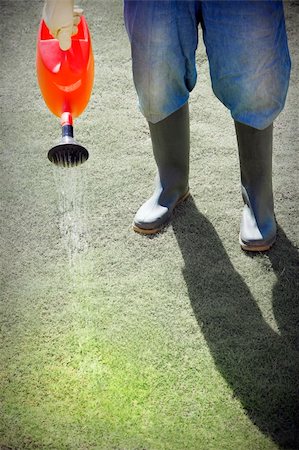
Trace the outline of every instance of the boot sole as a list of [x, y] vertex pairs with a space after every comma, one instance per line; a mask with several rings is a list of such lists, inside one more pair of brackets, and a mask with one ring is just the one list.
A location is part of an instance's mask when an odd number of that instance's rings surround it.
[[[138, 226], [134, 223], [132, 227], [134, 231], [140, 234], [145, 235], [151, 235], [159, 233], [168, 223], [170, 219], [169, 219], [164, 223], [160, 226], [160, 227], [152, 229], [145, 229]], [[188, 190], [185, 194], [178, 199], [173, 209], [173, 212], [176, 207], [187, 199], [190, 195], [190, 191]]]
[[240, 236], [239, 237], [239, 242], [242, 249], [242, 250], [252, 252], [263, 252], [268, 250], [272, 247], [276, 240], [276, 237], [274, 237], [272, 241], [270, 243], [258, 245], [259, 246], [254, 246], [243, 242]]

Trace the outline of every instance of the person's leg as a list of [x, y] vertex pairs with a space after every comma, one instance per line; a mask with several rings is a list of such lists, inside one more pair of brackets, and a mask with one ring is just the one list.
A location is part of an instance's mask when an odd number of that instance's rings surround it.
[[144, 234], [153, 234], [158, 232], [169, 220], [176, 205], [187, 198], [189, 194], [188, 177], [189, 179], [189, 113], [188, 102], [185, 105], [165, 119], [155, 124], [149, 123], [153, 151], [158, 170], [155, 183], [155, 189], [153, 194], [138, 210], [134, 219], [133, 229], [138, 232]]
[[135, 217], [133, 227], [135, 231], [146, 234], [158, 232], [168, 221], [175, 206], [188, 195], [189, 153], [189, 120], [188, 103], [189, 93], [196, 84], [195, 53], [197, 46], [198, 2], [188, 1], [175, 2], [170, 0], [161, 1], [125, 1], [125, 22], [131, 45], [134, 82], [138, 96], [140, 109], [148, 121], [155, 159], [158, 170], [155, 191], [151, 198], [142, 205]]
[[272, 123], [284, 106], [289, 81], [290, 63], [284, 19], [283, 6], [280, 1], [211, 1], [204, 1], [202, 6], [203, 18], [203, 33], [210, 65], [211, 79], [214, 92], [220, 100], [230, 111], [235, 123], [239, 151], [243, 199], [245, 204], [241, 221], [240, 242], [243, 249], [254, 251], [268, 250], [275, 240], [276, 228], [274, 213], [272, 183]]
[[235, 126], [238, 144], [241, 178], [241, 186], [244, 203], [244, 207], [241, 222], [239, 239], [242, 249], [250, 251], [264, 251], [269, 249], [275, 241], [276, 235], [276, 224], [274, 214], [274, 207], [272, 187], [272, 156], [273, 124], [269, 125], [266, 129], [260, 130], [235, 121]]

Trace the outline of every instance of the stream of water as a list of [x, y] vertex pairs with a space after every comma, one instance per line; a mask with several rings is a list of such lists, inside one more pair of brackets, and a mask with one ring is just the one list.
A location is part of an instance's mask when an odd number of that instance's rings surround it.
[[67, 168], [54, 167], [53, 172], [58, 198], [58, 225], [62, 242], [65, 248], [67, 254], [70, 270], [72, 277], [80, 276], [84, 276], [84, 269], [83, 258], [88, 249], [88, 233], [86, 213], [84, 198], [85, 186], [85, 171], [81, 167]]

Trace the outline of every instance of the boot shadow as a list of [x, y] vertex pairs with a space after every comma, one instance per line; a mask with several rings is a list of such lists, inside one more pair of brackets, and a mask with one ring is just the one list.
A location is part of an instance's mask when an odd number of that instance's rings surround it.
[[[280, 333], [289, 344], [299, 352], [299, 256], [298, 249], [290, 242], [282, 228], [277, 224], [277, 242], [266, 254], [271, 264], [273, 272], [276, 274], [277, 281], [273, 289], [273, 311]], [[247, 257], [254, 258], [258, 257], [261, 255], [247, 253]]]
[[174, 232], [185, 263], [183, 273], [188, 290], [190, 301], [199, 326], [208, 344], [212, 356], [218, 369], [233, 391], [254, 424], [282, 448], [299, 448], [298, 391], [299, 368], [298, 339], [294, 317], [296, 292], [294, 286], [288, 285], [288, 279], [294, 276], [293, 269], [298, 263], [298, 254], [280, 228], [278, 242], [272, 251], [267, 252], [273, 268], [279, 279], [274, 289], [274, 300], [275, 316], [279, 326], [280, 334], [274, 331], [265, 321], [247, 286], [240, 275], [234, 269], [217, 233], [211, 224], [197, 209], [191, 197], [175, 214], [172, 223]]

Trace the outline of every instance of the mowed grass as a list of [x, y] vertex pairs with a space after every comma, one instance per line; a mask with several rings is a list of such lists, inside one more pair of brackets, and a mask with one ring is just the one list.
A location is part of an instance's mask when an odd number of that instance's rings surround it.
[[275, 132], [274, 183], [279, 234], [275, 247], [264, 255], [247, 255], [239, 249], [238, 232], [242, 202], [240, 194], [237, 153], [233, 125], [228, 113], [214, 97], [210, 88], [207, 61], [201, 44], [198, 56], [199, 80], [190, 104], [192, 141], [190, 184], [193, 197], [179, 207], [170, 226], [158, 236], [149, 239], [132, 233], [131, 224], [136, 210], [151, 192], [155, 171], [147, 125], [137, 109], [131, 73], [130, 49], [123, 25], [121, 1], [89, 1], [85, 7], [93, 38], [96, 66], [95, 86], [89, 106], [83, 115], [74, 122], [77, 139], [90, 149], [90, 160], [75, 172], [57, 172], [46, 159], [47, 150], [59, 136], [59, 123], [46, 109], [40, 96], [35, 75], [35, 40], [42, 2], [1, 1], [4, 36], [2, 100], [1, 239], [3, 262], [1, 273], [1, 326], [2, 332], [0, 446], [11, 449], [96, 449], [141, 450], [270, 449], [298, 447], [298, 351], [298, 196], [295, 152], [298, 148], [297, 119], [298, 47], [296, 3], [287, 4], [287, 22], [294, 69], [286, 108], [277, 121]]

